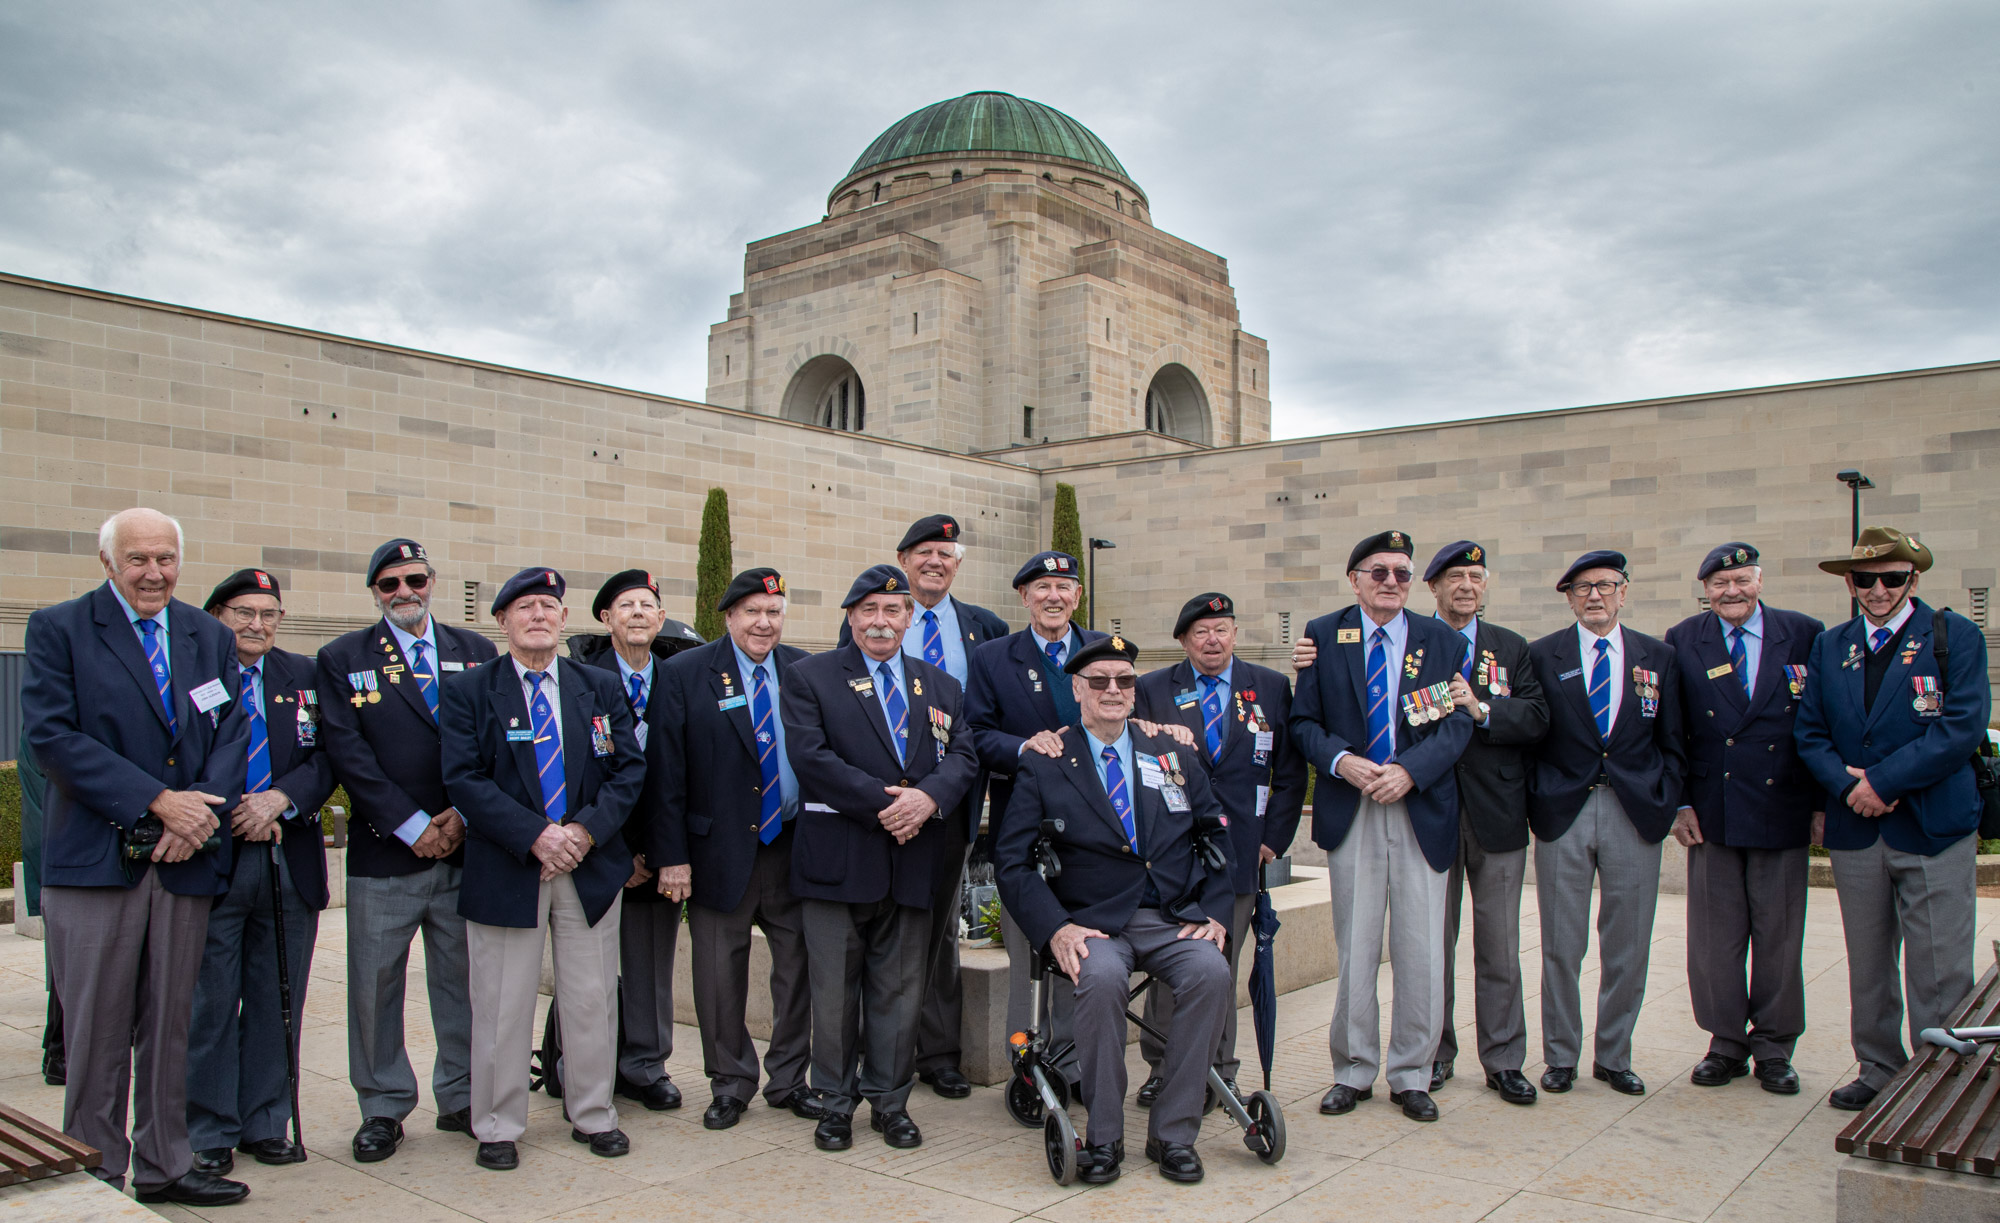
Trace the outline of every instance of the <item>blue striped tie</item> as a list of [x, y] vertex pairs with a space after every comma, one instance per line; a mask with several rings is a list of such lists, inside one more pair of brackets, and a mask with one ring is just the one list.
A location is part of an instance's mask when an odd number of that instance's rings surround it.
[[242, 668], [242, 681], [239, 695], [247, 710], [251, 728], [245, 793], [255, 793], [269, 789], [273, 779], [270, 759], [267, 723], [257, 689], [258, 671], [254, 668]]
[[1746, 700], [1750, 697], [1753, 679], [1744, 643], [1745, 629], [1739, 625], [1732, 630], [1729, 654], [1733, 669], [1738, 673], [1743, 687]]
[[934, 666], [944, 667], [944, 652], [938, 620], [934, 610], [926, 610], [924, 614], [924, 633], [922, 651], [923, 658]]
[[158, 636], [159, 627], [156, 621], [149, 617], [138, 621], [148, 662], [151, 669], [170, 733], [177, 734], [177, 717], [175, 712], [170, 670], [164, 644]]
[[1608, 639], [1600, 637], [1595, 644], [1597, 655], [1590, 678], [1588, 694], [1590, 705], [1602, 739], [1608, 741], [1612, 732], [1612, 721], [1610, 703], [1611, 668]]
[[544, 801], [543, 810], [550, 821], [560, 823], [566, 816], [565, 776], [562, 745], [552, 708], [540, 685], [547, 677], [545, 672], [527, 671], [525, 676], [532, 686], [533, 696], [530, 706], [537, 769]]
[[1870, 652], [1880, 652], [1888, 643], [1893, 636], [1893, 631], [1885, 626], [1873, 630], [1870, 640]]
[[644, 718], [647, 703], [647, 697], [643, 677], [635, 672], [629, 679], [630, 687], [629, 700], [636, 718]]
[[759, 834], [760, 842], [767, 845], [775, 840], [782, 828], [782, 795], [773, 712], [766, 681], [766, 669], [760, 664], [754, 669], [752, 677], [752, 711], [762, 783]]
[[908, 738], [907, 722], [908, 708], [888, 663], [884, 662], [878, 665], [878, 675], [883, 686], [883, 699], [888, 715], [888, 723], [897, 745], [898, 761], [906, 759]]
[[1117, 750], [1113, 747], [1107, 746], [1102, 753], [1105, 769], [1107, 792], [1125, 835], [1135, 853], [1139, 852], [1135, 824], [1129, 791]]
[[1059, 673], [1062, 669], [1062, 652], [1064, 642], [1051, 642], [1044, 645], [1044, 651], [1053, 666]]
[[1200, 705], [1204, 719], [1204, 730], [1207, 748], [1212, 760], [1219, 755], [1222, 739], [1222, 723], [1223, 709], [1219, 694], [1219, 677], [1203, 675], [1199, 678], [1204, 690]]
[[1368, 659], [1368, 695], [1367, 726], [1369, 737], [1366, 754], [1369, 759], [1378, 764], [1387, 764], [1393, 752], [1392, 727], [1386, 646], [1388, 638], [1385, 628], [1377, 627], [1373, 634]]
[[1474, 661], [1472, 644], [1469, 640], [1466, 656], [1461, 666], [1461, 675], [1469, 685], [1472, 681], [1474, 670]]
[[439, 697], [435, 671], [427, 657], [426, 643], [422, 640], [415, 640], [412, 645], [412, 672], [435, 720], [439, 710]]

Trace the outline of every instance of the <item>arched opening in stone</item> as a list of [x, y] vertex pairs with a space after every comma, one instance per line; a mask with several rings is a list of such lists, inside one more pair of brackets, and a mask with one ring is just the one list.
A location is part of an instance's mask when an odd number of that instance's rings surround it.
[[1199, 381], [1186, 366], [1170, 362], [1157, 372], [1145, 395], [1144, 426], [1147, 430], [1206, 445], [1210, 442], [1209, 409], [1205, 393]]
[[865, 431], [865, 390], [857, 373], [849, 363], [840, 357], [828, 354], [809, 360], [796, 372], [785, 395], [781, 415], [788, 420], [846, 431]]

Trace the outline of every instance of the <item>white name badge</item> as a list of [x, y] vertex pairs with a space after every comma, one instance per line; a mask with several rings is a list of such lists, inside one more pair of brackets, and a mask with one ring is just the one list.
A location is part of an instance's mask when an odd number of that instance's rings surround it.
[[1260, 821], [1264, 818], [1267, 810], [1270, 793], [1270, 786], [1258, 785], [1256, 789], [1256, 816]]
[[1142, 784], [1150, 788], [1158, 789], [1162, 786], [1164, 779], [1164, 773], [1157, 763], [1150, 758], [1143, 756], [1136, 756]]
[[834, 808], [824, 803], [808, 802], [803, 805], [803, 810], [809, 813], [837, 814]]
[[219, 679], [213, 679], [189, 691], [189, 695], [198, 712], [206, 713], [217, 708], [230, 699]]
[[439, 660], [439, 669], [444, 672], [462, 672], [465, 668], [465, 664], [459, 661]]
[[1269, 753], [1273, 748], [1274, 738], [1274, 731], [1256, 731], [1254, 747], [1255, 752]]

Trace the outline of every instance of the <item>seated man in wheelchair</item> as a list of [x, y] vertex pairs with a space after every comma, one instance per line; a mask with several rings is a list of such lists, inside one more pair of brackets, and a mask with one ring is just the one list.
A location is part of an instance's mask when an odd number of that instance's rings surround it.
[[[1082, 716], [1062, 731], [1061, 757], [1025, 753], [996, 842], [996, 876], [1003, 903], [1036, 947], [1045, 947], [1076, 987], [1073, 1026], [1089, 1119], [1078, 1175], [1089, 1184], [1116, 1180], [1122, 1163], [1129, 977], [1136, 968], [1166, 982], [1177, 1002], [1160, 1072], [1165, 1082], [1150, 1117], [1145, 1154], [1170, 1181], [1198, 1182], [1204, 1172], [1194, 1144], [1201, 1123], [1211, 1059], [1235, 995], [1224, 947], [1234, 897], [1225, 854], [1222, 815], [1195, 754], [1167, 735], [1151, 736], [1128, 720], [1134, 705], [1136, 646], [1116, 635], [1084, 646], [1066, 664]], [[1062, 870], [1052, 882], [1036, 869], [1036, 846], [1045, 834]], [[1198, 851], [1198, 829], [1209, 843], [1207, 856]]]

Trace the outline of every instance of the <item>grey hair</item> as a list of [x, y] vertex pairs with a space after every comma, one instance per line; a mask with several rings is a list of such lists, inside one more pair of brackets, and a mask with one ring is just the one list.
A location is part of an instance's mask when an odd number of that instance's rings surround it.
[[114, 558], [119, 527], [125, 522], [140, 516], [150, 515], [164, 520], [173, 527], [176, 537], [176, 554], [184, 557], [185, 551], [184, 532], [177, 519], [148, 507], [135, 507], [113, 514], [104, 521], [98, 533], [99, 550], [102, 555]]
[[[962, 560], [966, 554], [966, 546], [961, 542], [951, 542], [952, 554], [954, 559]], [[899, 558], [921, 545], [912, 545], [910, 549], [898, 553]]]

